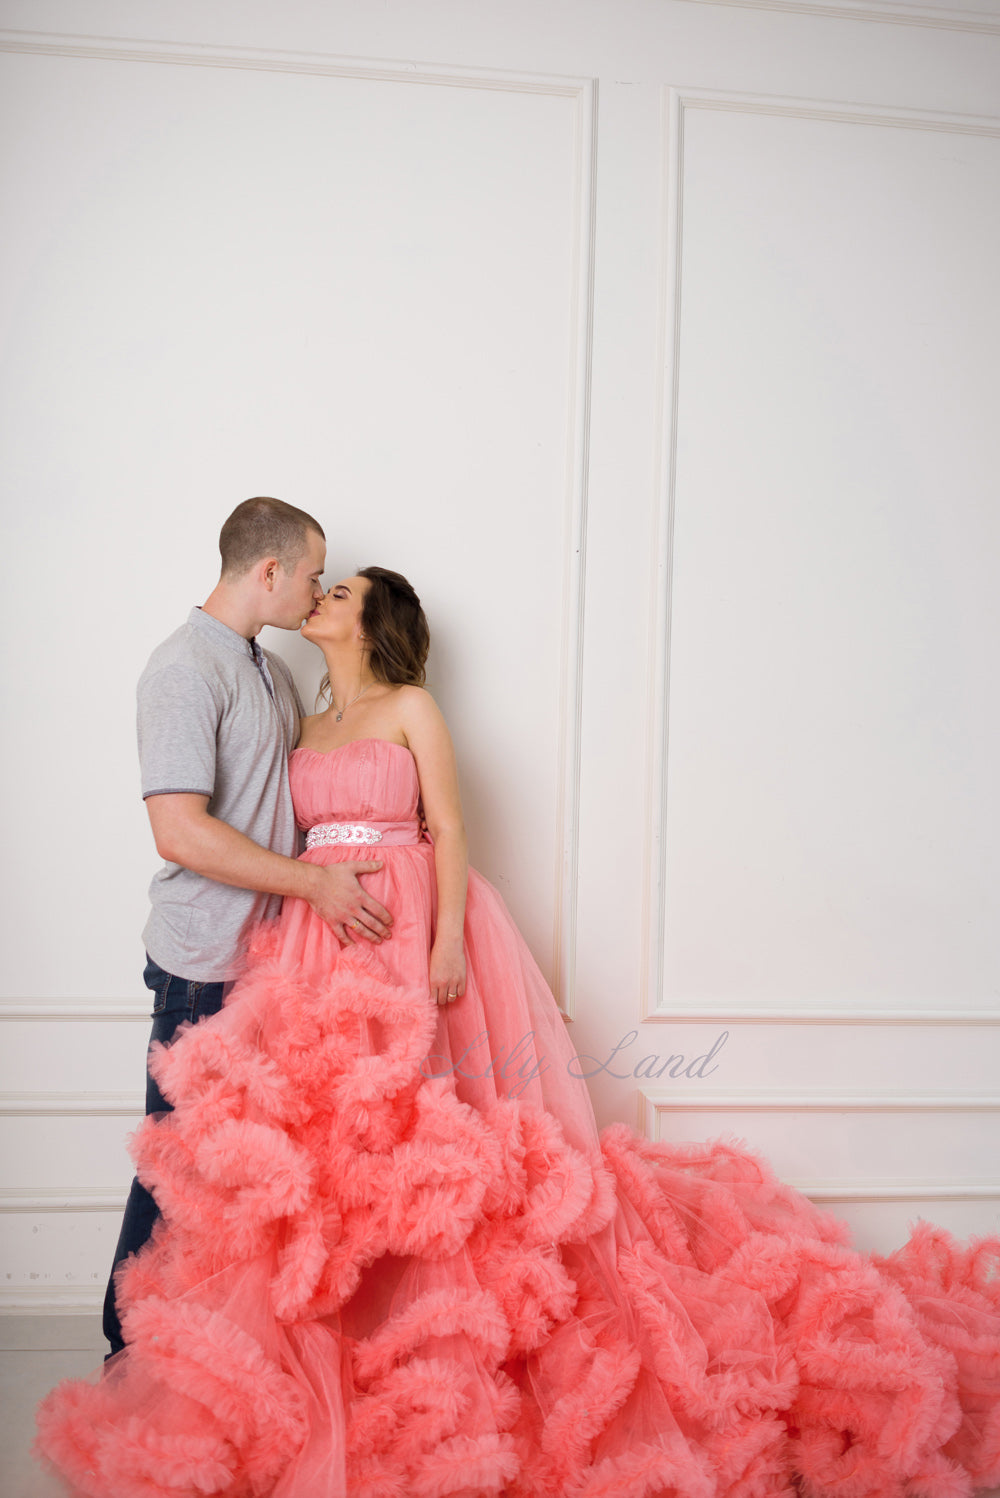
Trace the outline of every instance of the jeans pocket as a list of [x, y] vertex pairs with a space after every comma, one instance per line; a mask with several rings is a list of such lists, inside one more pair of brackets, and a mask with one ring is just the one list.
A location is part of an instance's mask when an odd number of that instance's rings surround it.
[[192, 1021], [218, 1013], [222, 1006], [224, 994], [228, 985], [220, 981], [188, 981], [188, 1006], [189, 1016]]
[[143, 976], [144, 985], [153, 993], [153, 1016], [163, 1013], [167, 1005], [168, 990], [173, 976], [161, 968], [147, 955], [147, 961]]

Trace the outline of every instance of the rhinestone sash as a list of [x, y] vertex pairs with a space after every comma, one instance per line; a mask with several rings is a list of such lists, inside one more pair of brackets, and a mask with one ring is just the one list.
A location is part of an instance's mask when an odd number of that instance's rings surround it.
[[358, 822], [317, 824], [306, 832], [306, 850], [328, 846], [347, 845], [362, 846], [378, 844], [384, 841], [388, 844], [414, 844], [420, 841], [420, 826], [416, 821], [375, 824]]
[[308, 830], [306, 837], [307, 849], [324, 846], [343, 844], [372, 844], [382, 841], [382, 833], [376, 828], [362, 823], [330, 823], [316, 825]]

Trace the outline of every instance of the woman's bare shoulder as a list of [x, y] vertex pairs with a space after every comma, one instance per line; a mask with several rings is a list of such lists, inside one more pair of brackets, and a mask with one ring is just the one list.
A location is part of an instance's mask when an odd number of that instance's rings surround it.
[[432, 695], [428, 688], [413, 684], [403, 684], [396, 687], [397, 699], [400, 705], [418, 711], [427, 710], [428, 705], [436, 706]]
[[441, 712], [430, 691], [425, 687], [408, 684], [398, 687], [397, 705], [404, 730], [409, 726], [416, 728], [426, 725], [443, 723], [443, 718]]

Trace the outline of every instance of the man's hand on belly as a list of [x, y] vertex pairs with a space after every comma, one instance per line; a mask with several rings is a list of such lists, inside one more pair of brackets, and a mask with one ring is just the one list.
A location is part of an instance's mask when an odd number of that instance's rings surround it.
[[391, 936], [392, 915], [362, 887], [359, 876], [379, 871], [383, 866], [382, 861], [346, 861], [324, 866], [311, 865], [312, 870], [318, 877], [315, 892], [307, 896], [311, 908], [327, 923], [342, 942], [364, 939], [377, 944]]

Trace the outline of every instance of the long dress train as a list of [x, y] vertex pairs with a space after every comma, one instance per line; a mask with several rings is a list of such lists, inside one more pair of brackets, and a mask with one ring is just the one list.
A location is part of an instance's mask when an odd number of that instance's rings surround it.
[[[174, 1113], [144, 1122], [133, 1139], [136, 1164], [164, 1214], [149, 1245], [119, 1271], [127, 1347], [91, 1382], [64, 1382], [39, 1409], [39, 1448], [86, 1498], [543, 1498], [957, 1498], [1000, 1480], [1000, 1240], [963, 1248], [928, 1225], [886, 1260], [850, 1252], [846, 1228], [776, 1180], [761, 1158], [727, 1143], [679, 1147], [645, 1142], [618, 1124], [600, 1137], [560, 1014], [495, 889], [471, 873], [466, 921], [467, 994], [441, 1012], [428, 999], [428, 948], [435, 912], [433, 850], [419, 835], [415, 766], [405, 747], [360, 739], [326, 755], [303, 748], [292, 756], [292, 787], [300, 826], [360, 824], [325, 837], [372, 837], [385, 868], [366, 882], [396, 918], [387, 944], [344, 947], [303, 902], [292, 900], [257, 938], [245, 972], [220, 1014], [185, 1030], [153, 1063]], [[359, 842], [323, 841], [302, 856], [322, 863], [359, 856]]]

